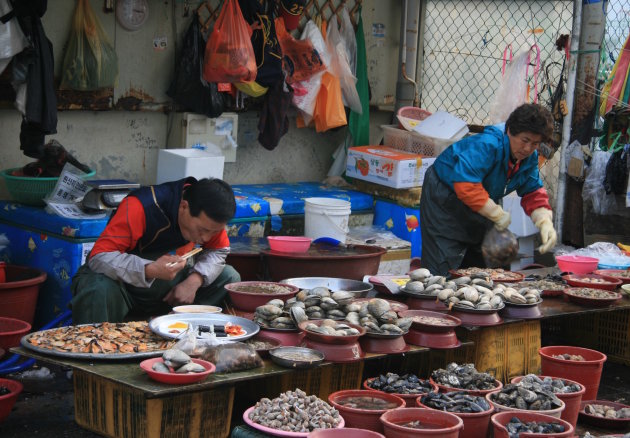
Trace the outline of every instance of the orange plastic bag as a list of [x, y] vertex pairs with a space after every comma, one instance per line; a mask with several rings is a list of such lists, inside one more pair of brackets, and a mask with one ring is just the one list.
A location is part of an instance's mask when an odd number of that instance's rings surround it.
[[256, 78], [257, 70], [255, 56], [251, 41], [251, 30], [244, 18], [237, 0], [226, 0], [206, 45], [203, 73], [203, 78], [208, 82], [250, 82]]
[[339, 78], [327, 72], [322, 77], [322, 81], [320, 90], [318, 94], [313, 118], [317, 132], [323, 132], [347, 124], [345, 109], [343, 103]]
[[324, 71], [326, 67], [317, 51], [309, 40], [297, 40], [290, 35], [286, 30], [283, 18], [279, 18], [275, 20], [276, 33], [283, 55], [283, 69], [286, 74], [286, 82], [290, 84], [308, 79], [318, 72]]

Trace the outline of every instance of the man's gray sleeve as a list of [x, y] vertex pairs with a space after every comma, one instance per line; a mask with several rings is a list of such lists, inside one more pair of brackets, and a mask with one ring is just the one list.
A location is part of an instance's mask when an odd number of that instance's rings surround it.
[[138, 287], [149, 288], [152, 284], [154, 279], [147, 280], [145, 274], [145, 265], [152, 263], [152, 260], [147, 260], [135, 255], [113, 251], [107, 252], [99, 253], [90, 258], [88, 262], [88, 266], [92, 271], [103, 274], [110, 278]]
[[213, 250], [204, 250], [197, 259], [192, 269], [195, 272], [199, 273], [203, 278], [203, 282], [202, 287], [205, 287], [211, 284], [221, 273], [225, 265], [225, 260], [230, 251], [230, 247]]

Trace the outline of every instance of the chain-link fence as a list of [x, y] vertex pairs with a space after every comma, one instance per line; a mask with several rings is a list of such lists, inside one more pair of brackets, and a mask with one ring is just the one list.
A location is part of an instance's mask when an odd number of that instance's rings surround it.
[[[540, 61], [537, 69], [536, 54], [532, 49], [530, 65], [528, 69], [528, 99], [532, 102], [538, 96], [538, 102], [551, 108], [552, 96], [567, 73], [563, 67], [566, 54], [564, 49], [556, 49], [556, 42], [561, 35], [570, 35], [573, 21], [573, 2], [569, 0], [531, 0], [525, 1], [509, 0], [427, 0], [424, 28], [424, 52], [421, 97], [421, 107], [431, 111], [442, 109], [458, 116], [474, 125], [483, 125], [487, 123], [493, 100], [501, 83], [505, 51], [509, 62], [510, 47], [514, 57], [536, 44], [540, 50]], [[541, 175], [554, 207], [558, 175], [559, 152], [541, 166]], [[557, 130], [561, 130], [561, 123], [557, 123]], [[533, 80], [538, 70], [538, 81]]]

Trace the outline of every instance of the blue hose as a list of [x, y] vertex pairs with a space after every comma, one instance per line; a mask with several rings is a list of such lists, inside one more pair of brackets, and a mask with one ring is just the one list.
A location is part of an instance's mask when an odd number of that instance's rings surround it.
[[[4, 375], [22, 371], [31, 367], [35, 363], [35, 359], [29, 359], [17, 365], [11, 366], [19, 360], [21, 356], [17, 354], [14, 354], [6, 360], [0, 363], [0, 375]], [[65, 326], [71, 323], [72, 314], [69, 309], [58, 316], [53, 320], [39, 329], [44, 330], [50, 329], [58, 325]]]

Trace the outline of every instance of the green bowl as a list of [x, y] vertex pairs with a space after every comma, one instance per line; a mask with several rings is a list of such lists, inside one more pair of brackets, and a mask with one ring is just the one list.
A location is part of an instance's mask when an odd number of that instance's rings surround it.
[[[32, 177], [11, 175], [14, 172], [22, 168], [13, 168], [0, 171], [0, 175], [4, 178], [7, 189], [13, 201], [24, 204], [31, 205], [41, 206], [45, 205], [44, 199], [49, 193], [53, 191], [58, 180], [58, 177]], [[93, 170], [89, 173], [81, 175], [81, 178], [85, 180], [95, 176], [96, 172]]]

